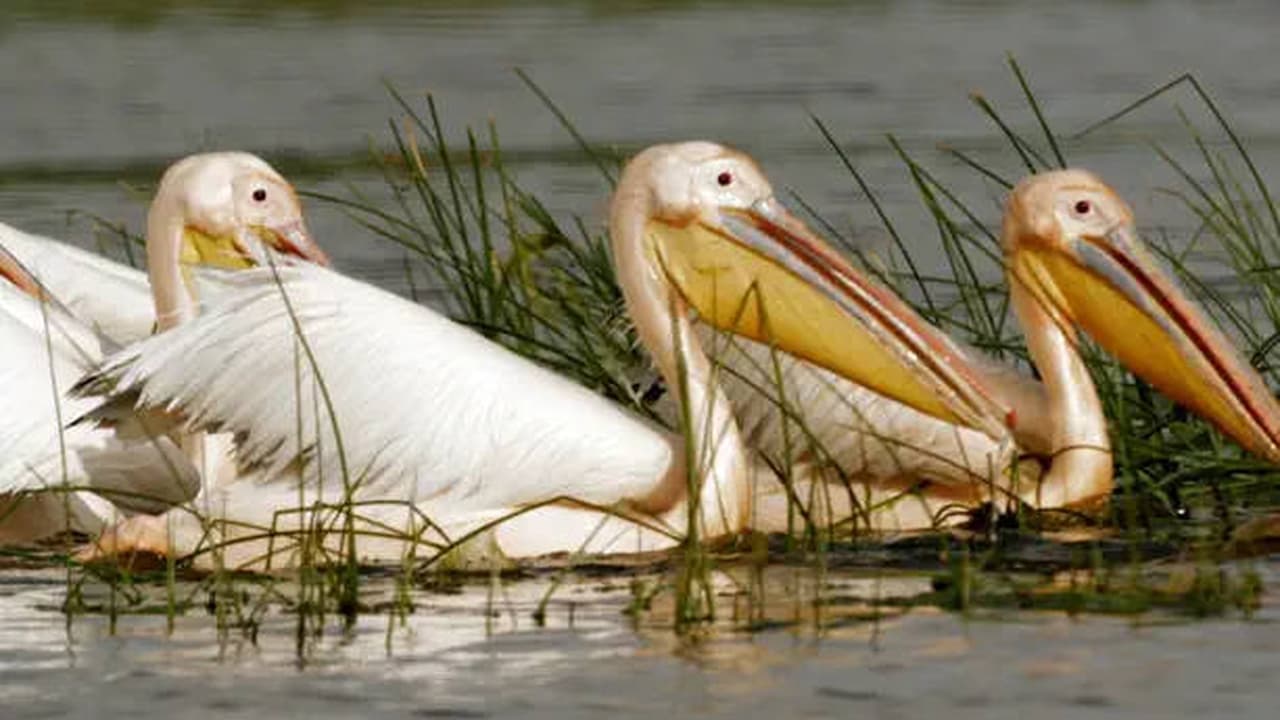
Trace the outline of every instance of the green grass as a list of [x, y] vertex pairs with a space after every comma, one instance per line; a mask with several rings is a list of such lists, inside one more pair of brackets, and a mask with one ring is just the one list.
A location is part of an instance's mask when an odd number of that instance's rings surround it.
[[[1271, 195], [1243, 144], [1211, 99], [1190, 76], [1178, 79], [1100, 124], [1070, 136], [1055, 131], [1022, 68], [1010, 57], [1009, 69], [1025, 103], [1019, 118], [977, 94], [970, 100], [1007, 141], [1002, 152], [977, 154], [942, 146], [951, 164], [972, 171], [972, 182], [959, 187], [942, 184], [937, 171], [894, 137], [887, 137], [937, 234], [933, 239], [903, 237], [833, 130], [815, 116], [814, 124], [850, 177], [862, 200], [868, 201], [894, 243], [888, 264], [869, 260], [800, 197], [794, 198], [862, 268], [903, 291], [922, 315], [960, 339], [1007, 361], [1027, 365], [1026, 346], [1010, 318], [1008, 295], [1002, 280], [998, 225], [988, 199], [1016, 181], [995, 168], [1013, 166], [1025, 173], [1070, 166], [1072, 152], [1091, 135], [1174, 87], [1188, 86], [1217, 123], [1211, 131], [1228, 137], [1228, 153], [1213, 151], [1204, 131], [1187, 121], [1187, 138], [1197, 164], [1190, 168], [1165, 148], [1154, 147], [1153, 160], [1169, 163], [1185, 185], [1163, 190], [1180, 200], [1201, 227], [1192, 238], [1148, 237], [1151, 244], [1192, 293], [1243, 347], [1247, 356], [1274, 384], [1272, 355], [1280, 342], [1274, 269], [1278, 223]], [[490, 127], [483, 148], [469, 129], [463, 152], [448, 146], [434, 102], [428, 97], [425, 114], [397, 94], [407, 121], [390, 126], [400, 161], [385, 168], [399, 211], [391, 214], [367, 198], [335, 198], [374, 233], [405, 247], [446, 292], [445, 303], [454, 317], [512, 349], [637, 410], [662, 417], [640, 390], [652, 386], [652, 377], [626, 325], [605, 239], [574, 217], [568, 234], [502, 163], [496, 128]], [[1130, 537], [1176, 537], [1189, 542], [1227, 536], [1241, 518], [1274, 507], [1277, 497], [1276, 469], [1246, 455], [1202, 421], [1170, 403], [1091, 346], [1086, 353], [1111, 424], [1119, 485], [1107, 525], [1128, 530]], [[545, 102], [601, 174], [601, 195], [610, 192], [621, 158], [593, 147], [531, 78], [520, 77]], [[1197, 279], [1187, 257], [1190, 250], [1211, 254], [1247, 292], [1243, 302]], [[920, 241], [938, 242], [944, 250], [950, 276], [925, 276], [909, 249]], [[805, 500], [797, 499], [797, 531], [810, 551], [830, 546], [838, 537], [810, 526]], [[716, 567], [693, 553], [681, 568], [706, 580]], [[677, 593], [689, 599], [699, 595], [678, 574]], [[1014, 521], [1033, 533], [1043, 522], [1033, 517]], [[689, 613], [711, 615], [710, 609], [690, 600]], [[779, 396], [783, 416], [804, 425]], [[1183, 523], [1188, 513], [1208, 522], [1197, 525]]]
[[432, 286], [443, 291], [444, 309], [455, 319], [516, 352], [642, 412], [647, 368], [627, 322], [604, 236], [588, 230], [578, 218], [568, 229], [555, 220], [539, 199], [524, 191], [503, 163], [498, 131], [492, 124], [481, 136], [467, 128], [463, 151], [447, 145], [433, 98], [427, 97], [425, 112], [420, 112], [394, 90], [390, 90], [405, 113], [405, 123], [389, 122], [393, 152], [375, 151], [391, 197], [390, 207], [353, 190], [347, 198], [309, 192], [309, 197], [337, 204], [368, 232], [405, 250], [407, 270], [427, 278]]
[[[1213, 137], [1192, 123], [1176, 104], [1172, 110], [1184, 119], [1192, 161], [1180, 160], [1170, 149], [1153, 145], [1153, 161], [1167, 163], [1184, 182], [1181, 186], [1160, 189], [1179, 200], [1200, 229], [1191, 237], [1148, 236], [1147, 240], [1193, 295], [1241, 346], [1244, 353], [1275, 388], [1277, 384], [1275, 354], [1280, 343], [1280, 257], [1280, 219], [1271, 192], [1241, 140], [1211, 98], [1191, 76], [1182, 76], [1084, 131], [1067, 136], [1054, 131], [1021, 67], [1010, 57], [1010, 72], [1025, 100], [1024, 117], [1018, 121], [978, 94], [972, 102], [1007, 141], [1004, 151], [977, 156], [948, 148], [953, 160], [973, 171], [972, 181], [959, 188], [943, 185], [935, 172], [891, 135], [885, 140], [896, 153], [937, 233], [935, 238], [904, 238], [829, 127], [816, 117], [815, 124], [863, 197], [869, 202], [894, 243], [889, 284], [902, 289], [920, 314], [956, 337], [999, 358], [1027, 364], [1025, 345], [1010, 316], [998, 237], [999, 218], [990, 210], [990, 196], [1012, 185], [1015, 177], [1004, 177], [994, 168], [1015, 165], [1030, 173], [1069, 165], [1071, 151], [1132, 111], [1178, 88], [1190, 88], [1190, 101], [1210, 111]], [[1176, 407], [1100, 353], [1089, 352], [1089, 361], [1111, 424], [1121, 490], [1117, 508], [1132, 507], [1132, 516], [1146, 527], [1159, 518], [1177, 517], [1196, 502], [1222, 516], [1247, 499], [1254, 508], [1274, 504], [1277, 473], [1268, 463], [1248, 457], [1203, 422]], [[558, 317], [589, 315], [617, 308], [618, 298], [610, 282], [600, 282], [572, 295], [559, 294], [563, 308], [578, 302], [591, 309], [559, 313]], [[944, 251], [951, 276], [925, 277], [909, 248], [919, 242], [938, 242]], [[1209, 274], [1229, 278], [1233, 292], [1229, 298], [1221, 286], [1204, 283], [1205, 262], [1191, 266], [1189, 252], [1210, 258]], [[594, 360], [587, 342], [574, 347], [575, 366], [590, 366]], [[852, 259], [871, 273], [885, 275], [853, 248]], [[602, 264], [595, 275], [607, 279], [610, 269]], [[607, 178], [608, 167], [595, 157]], [[544, 258], [555, 265], [560, 257]], [[573, 137], [586, 145], [575, 129]]]

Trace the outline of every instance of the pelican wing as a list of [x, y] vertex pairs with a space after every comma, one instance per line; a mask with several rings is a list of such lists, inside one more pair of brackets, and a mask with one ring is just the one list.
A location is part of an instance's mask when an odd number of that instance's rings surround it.
[[[92, 533], [118, 513], [112, 504], [87, 489], [99, 491], [125, 509], [154, 512], [191, 496], [198, 480], [178, 449], [168, 438], [146, 439], [140, 442], [120, 440], [110, 431], [89, 426], [63, 427], [69, 420], [94, 408], [93, 400], [67, 397], [64, 393], [101, 355], [95, 334], [55, 308], [7, 286], [0, 286], [0, 541], [26, 541], [69, 528]], [[59, 487], [81, 488], [67, 496], [39, 491]], [[12, 502], [18, 493], [23, 495], [19, 505]]]
[[428, 309], [320, 267], [301, 265], [241, 271], [224, 277], [228, 292], [194, 321], [130, 347], [107, 360], [98, 374], [83, 385], [90, 391], [138, 394], [138, 405], [182, 413], [190, 428], [236, 433], [238, 458], [263, 499], [296, 485], [300, 467], [325, 490], [358, 487], [363, 497], [420, 503], [427, 500], [454, 513], [516, 507], [565, 495], [604, 505], [648, 493], [666, 471], [673, 457], [669, 440], [599, 396], [521, 358]]
[[[82, 345], [61, 330], [68, 319], [50, 311], [50, 343], [45, 341], [40, 303], [8, 286], [0, 286], [0, 493], [39, 487], [46, 482], [59, 483], [63, 477], [58, 442], [58, 412], [62, 389], [68, 388], [100, 353], [96, 345]], [[84, 401], [62, 408], [66, 414], [84, 408]], [[71, 456], [71, 473], [81, 474], [78, 464]]]
[[8, 251], [60, 302], [77, 318], [118, 344], [126, 344], [150, 335], [154, 322], [153, 304], [147, 277], [144, 272], [82, 249], [49, 238], [27, 233], [0, 222], [0, 252]]

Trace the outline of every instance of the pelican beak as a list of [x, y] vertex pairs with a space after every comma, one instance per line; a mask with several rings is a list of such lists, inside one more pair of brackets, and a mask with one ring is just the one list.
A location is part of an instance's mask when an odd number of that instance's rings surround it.
[[36, 298], [40, 298], [44, 296], [38, 282], [7, 249], [0, 247], [0, 277], [14, 285], [20, 290]]
[[251, 267], [255, 264], [253, 255], [239, 241], [233, 234], [219, 235], [208, 232], [194, 225], [188, 225], [184, 230], [180, 262], [184, 268], [203, 266], [231, 270], [237, 270]]
[[286, 255], [325, 266], [330, 264], [329, 258], [314, 241], [301, 218], [271, 225], [254, 225], [249, 227], [250, 235], [261, 241], [262, 245], [258, 245], [251, 239], [243, 239], [235, 234], [217, 235], [190, 225], [185, 229], [181, 260], [184, 266], [203, 266], [231, 270], [246, 269], [266, 262], [264, 246]]
[[1104, 235], [1068, 238], [1060, 247], [1043, 241], [1023, 243], [1013, 254], [1009, 265], [1014, 281], [1023, 283], [1071, 337], [1070, 324], [1078, 325], [1134, 373], [1177, 402], [1200, 414], [1253, 453], [1280, 463], [1280, 407], [1258, 373], [1235, 350], [1230, 342], [1145, 250], [1131, 222], [1125, 221]]
[[687, 219], [651, 219], [648, 229], [657, 266], [703, 321], [717, 328], [769, 344], [935, 417], [1001, 437], [1014, 425], [1014, 414], [986, 387], [960, 349], [915, 314], [900, 298], [864, 277], [773, 198], [767, 198], [746, 209], [725, 207]]
[[327, 255], [314, 240], [302, 219], [297, 219], [262, 227], [259, 233], [265, 242], [279, 252], [322, 266], [330, 266], [330, 261]]

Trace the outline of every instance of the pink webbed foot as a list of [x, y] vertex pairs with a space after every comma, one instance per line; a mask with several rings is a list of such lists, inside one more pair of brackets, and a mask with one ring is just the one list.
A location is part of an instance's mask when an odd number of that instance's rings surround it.
[[168, 557], [172, 551], [167, 524], [163, 516], [138, 515], [124, 520], [105, 530], [96, 540], [80, 549], [74, 558], [83, 564], [98, 563], [112, 563], [132, 567]]

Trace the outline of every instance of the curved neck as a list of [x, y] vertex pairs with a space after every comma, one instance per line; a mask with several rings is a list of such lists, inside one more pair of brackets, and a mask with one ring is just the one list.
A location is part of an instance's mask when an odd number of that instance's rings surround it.
[[620, 184], [611, 220], [611, 230], [615, 266], [626, 304], [643, 346], [649, 351], [668, 386], [678, 393], [681, 403], [681, 429], [685, 438], [664, 486], [668, 497], [674, 497], [677, 483], [683, 499], [695, 501], [703, 532], [713, 535], [737, 532], [745, 527], [750, 515], [750, 492], [747, 453], [729, 401], [717, 383], [716, 370], [694, 334], [685, 301], [671, 294], [667, 283], [648, 252], [645, 235], [648, 213], [642, 195], [628, 194]]
[[1078, 351], [1076, 332], [1060, 326], [1014, 274], [1010, 272], [1009, 281], [1012, 305], [1024, 331], [1031, 357], [1042, 377], [1046, 394], [1051, 464], [1036, 493], [1023, 496], [1029, 501], [1042, 506], [1056, 506], [1093, 498], [1109, 493], [1113, 484], [1113, 468], [1105, 417], [1093, 381]]
[[[152, 291], [156, 321], [156, 332], [162, 332], [195, 319], [198, 307], [186, 279], [181, 256], [185, 238], [186, 222], [179, 200], [164, 191], [163, 181], [148, 211], [146, 246], [148, 273]], [[230, 462], [226, 440], [204, 432], [183, 432], [176, 439], [187, 458], [197, 470], [201, 481], [199, 496], [207, 501], [210, 488], [234, 471], [234, 464]]]
[[148, 273], [152, 289], [158, 331], [163, 331], [195, 318], [195, 302], [185, 280], [181, 262], [181, 252], [184, 239], [185, 225], [183, 214], [176, 200], [162, 191], [155, 196], [148, 213], [146, 245]]

